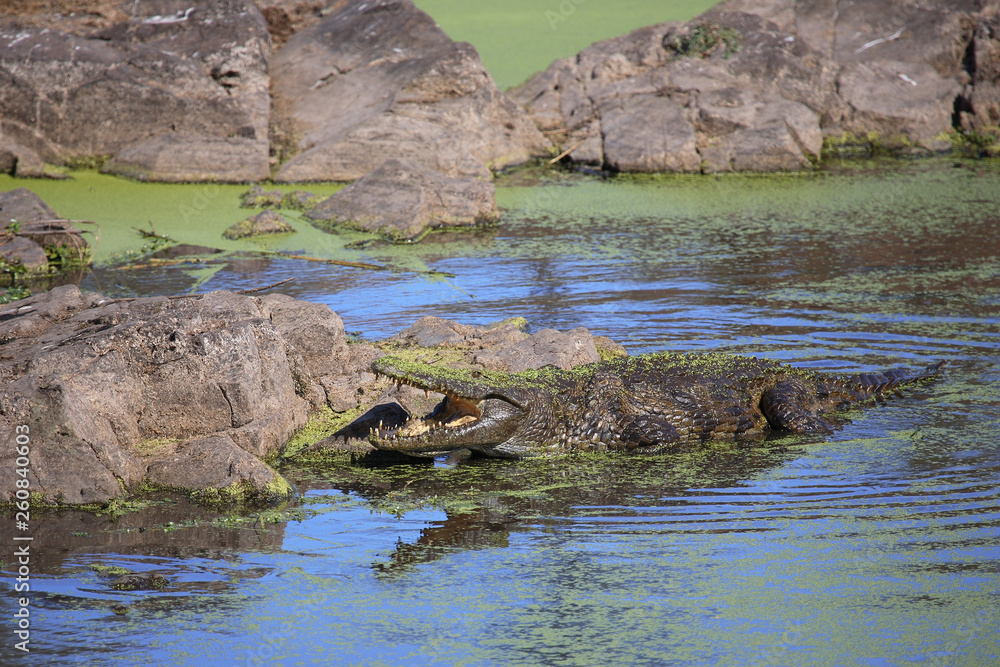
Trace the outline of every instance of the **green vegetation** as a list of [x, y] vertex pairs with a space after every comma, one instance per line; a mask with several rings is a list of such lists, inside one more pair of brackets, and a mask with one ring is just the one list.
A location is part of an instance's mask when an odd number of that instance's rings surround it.
[[896, 157], [912, 150], [914, 146], [910, 140], [904, 136], [883, 137], [877, 131], [869, 131], [862, 135], [845, 131], [839, 136], [831, 136], [825, 137], [823, 143], [822, 154], [830, 153], [840, 156]]
[[[327, 406], [312, 415], [308, 423], [291, 438], [281, 453], [281, 457], [288, 459], [297, 457], [307, 448], [333, 434], [356, 419], [363, 412], [360, 408], [340, 413], [336, 413]], [[274, 455], [268, 463], [274, 463], [279, 456]]]
[[108, 154], [95, 154], [93, 155], [87, 155], [73, 156], [65, 159], [64, 164], [67, 169], [72, 170], [99, 170], [111, 159], [112, 155]]
[[966, 157], [979, 158], [996, 157], [1000, 156], [1000, 126], [994, 126], [981, 130], [965, 130], [958, 128], [953, 128], [940, 138], [951, 141], [955, 153]]
[[98, 575], [108, 577], [117, 577], [132, 574], [132, 571], [126, 568], [118, 566], [110, 566], [97, 563], [89, 565], [88, 569], [97, 573]]
[[238, 481], [222, 488], [209, 488], [191, 492], [190, 497], [193, 502], [215, 508], [234, 506], [252, 506], [271, 503], [294, 495], [294, 490], [291, 486], [281, 475], [274, 473], [274, 478], [260, 490], [248, 481]]
[[49, 262], [49, 268], [51, 272], [57, 272], [87, 267], [90, 263], [93, 256], [89, 246], [85, 243], [49, 245], [43, 246]]
[[679, 57], [697, 57], [706, 58], [722, 48], [723, 58], [728, 58], [738, 52], [742, 45], [742, 34], [730, 27], [726, 27], [713, 23], [700, 23], [686, 31], [682, 30], [675, 34], [670, 41], [670, 45], [677, 53]]
[[31, 296], [31, 291], [21, 286], [14, 285], [6, 288], [7, 289], [0, 290], [0, 305], [10, 303]]

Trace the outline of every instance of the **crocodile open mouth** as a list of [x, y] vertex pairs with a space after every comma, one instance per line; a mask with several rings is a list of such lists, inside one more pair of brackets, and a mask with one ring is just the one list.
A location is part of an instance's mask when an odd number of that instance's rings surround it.
[[421, 418], [411, 418], [401, 426], [394, 433], [384, 434], [390, 439], [419, 437], [443, 429], [450, 429], [474, 423], [482, 417], [482, 411], [477, 404], [469, 400], [453, 395], [445, 394], [444, 398], [429, 415]]

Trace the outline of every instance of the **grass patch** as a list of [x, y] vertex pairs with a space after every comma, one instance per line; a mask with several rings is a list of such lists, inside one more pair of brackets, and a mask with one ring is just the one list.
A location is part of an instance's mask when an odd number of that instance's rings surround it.
[[735, 29], [712, 23], [703, 22], [689, 28], [684, 28], [677, 32], [670, 38], [664, 40], [664, 46], [671, 48], [677, 53], [677, 57], [694, 57], [707, 58], [717, 51], [721, 50], [725, 60], [739, 51], [742, 45], [742, 35]]

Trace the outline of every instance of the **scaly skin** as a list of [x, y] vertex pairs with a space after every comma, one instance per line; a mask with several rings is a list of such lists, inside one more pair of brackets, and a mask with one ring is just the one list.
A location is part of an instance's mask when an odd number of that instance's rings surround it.
[[833, 429], [820, 415], [897, 391], [899, 387], [936, 376], [941, 363], [916, 373], [898, 370], [840, 378], [824, 376], [766, 360], [722, 354], [658, 353], [594, 363], [567, 371], [549, 368], [515, 374], [465, 372], [387, 357], [374, 361], [373, 370], [400, 383], [444, 394], [445, 398], [430, 416], [411, 420], [395, 432], [378, 430], [369, 438], [376, 448], [427, 457], [464, 447], [491, 456], [515, 458], [542, 455], [563, 450], [656, 452], [676, 444], [718, 438], [751, 438], [772, 430], [825, 433]]

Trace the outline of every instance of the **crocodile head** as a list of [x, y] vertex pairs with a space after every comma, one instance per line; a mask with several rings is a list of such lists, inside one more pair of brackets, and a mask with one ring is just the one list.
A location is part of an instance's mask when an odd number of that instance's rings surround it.
[[385, 357], [374, 362], [372, 368], [377, 376], [385, 376], [398, 383], [443, 394], [444, 398], [428, 416], [410, 419], [399, 428], [391, 431], [380, 429], [373, 432], [369, 439], [375, 447], [416, 456], [430, 457], [463, 448], [498, 457], [520, 457], [528, 454], [549, 439], [554, 403], [557, 392], [541, 379], [522, 374], [480, 373], [443, 368], [393, 357]]

